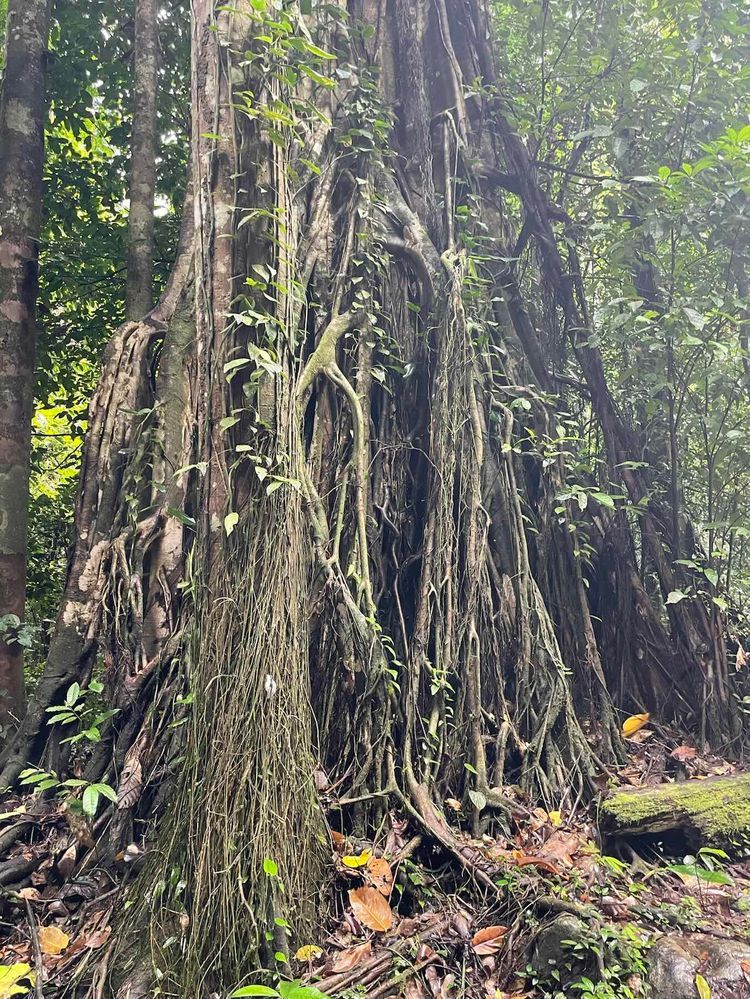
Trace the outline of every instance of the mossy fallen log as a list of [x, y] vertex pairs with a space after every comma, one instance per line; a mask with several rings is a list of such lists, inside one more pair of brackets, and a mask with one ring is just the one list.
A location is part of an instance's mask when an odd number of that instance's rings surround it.
[[630, 837], [657, 834], [682, 834], [690, 847], [709, 845], [736, 850], [750, 843], [750, 772], [731, 776], [723, 776], [636, 789], [619, 790], [600, 804], [599, 823], [604, 835]]

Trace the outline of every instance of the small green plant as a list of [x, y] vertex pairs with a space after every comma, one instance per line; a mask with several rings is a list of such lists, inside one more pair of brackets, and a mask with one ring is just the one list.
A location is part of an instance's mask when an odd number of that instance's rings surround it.
[[726, 873], [724, 861], [730, 860], [728, 856], [723, 850], [706, 847], [701, 847], [695, 856], [689, 855], [684, 857], [683, 864], [669, 865], [667, 869], [679, 875], [689, 875], [707, 883], [723, 885], [733, 885], [733, 879]]
[[642, 984], [647, 974], [645, 954], [648, 944], [642, 933], [629, 924], [621, 928], [605, 925], [591, 928], [575, 940], [562, 941], [563, 949], [559, 963], [542, 978], [530, 965], [527, 971], [530, 982], [537, 988], [542, 996], [558, 999], [578, 994], [586, 999], [642, 999], [643, 994]]
[[24, 648], [29, 649], [33, 647], [38, 629], [28, 623], [22, 622], [18, 616], [12, 613], [0, 616], [0, 638], [8, 645], [17, 644]]
[[117, 792], [109, 784], [98, 782], [91, 783], [81, 779], [73, 778], [62, 781], [56, 773], [33, 767], [20, 772], [20, 785], [31, 787], [38, 793], [57, 788], [57, 793], [73, 811], [81, 810], [89, 819], [95, 816], [102, 797], [114, 802], [117, 800]]
[[77, 683], [73, 683], [67, 690], [64, 704], [52, 706], [45, 709], [50, 715], [47, 725], [59, 724], [64, 726], [77, 725], [78, 729], [75, 733], [62, 740], [63, 743], [75, 743], [84, 740], [93, 743], [101, 742], [101, 726], [117, 714], [119, 709], [102, 709], [99, 698], [104, 688], [100, 681], [91, 680], [87, 687], [82, 687]]
[[262, 985], [251, 985], [239, 988], [230, 994], [229, 999], [241, 999], [241, 997], [274, 997], [274, 999], [325, 999], [325, 995], [319, 990], [313, 986], [305, 985], [298, 981], [281, 981], [276, 988]]

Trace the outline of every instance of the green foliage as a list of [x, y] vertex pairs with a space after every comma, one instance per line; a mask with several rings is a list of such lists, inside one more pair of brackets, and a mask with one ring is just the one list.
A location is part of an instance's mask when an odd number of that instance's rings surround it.
[[70, 778], [64, 781], [54, 772], [32, 767], [20, 772], [20, 785], [33, 789], [38, 794], [54, 789], [58, 795], [72, 812], [81, 812], [89, 819], [93, 819], [96, 815], [102, 797], [114, 803], [118, 799], [116, 790], [104, 782], [90, 782], [77, 778]]
[[46, 708], [46, 712], [50, 715], [46, 724], [51, 725], [58, 724], [62, 726], [76, 725], [78, 730], [73, 734], [61, 740], [64, 743], [75, 743], [84, 740], [90, 743], [101, 742], [102, 726], [119, 712], [119, 709], [106, 709], [101, 705], [100, 698], [104, 688], [100, 681], [91, 680], [88, 687], [81, 688], [78, 683], [73, 683], [67, 691], [64, 704]]
[[254, 996], [276, 997], [276, 999], [323, 999], [324, 994], [318, 989], [313, 986], [305, 985], [299, 982], [291, 981], [286, 982], [281, 981], [276, 988], [260, 985], [253, 985], [241, 987], [230, 994], [230, 999], [239, 999]]
[[604, 924], [590, 927], [577, 939], [562, 942], [564, 950], [558, 966], [550, 969], [550, 973], [541, 980], [530, 968], [527, 975], [542, 996], [558, 999], [572, 995], [579, 995], [585, 999], [637, 999], [642, 994], [641, 983], [648, 977], [645, 956], [649, 945], [646, 935], [630, 923], [620, 927]]

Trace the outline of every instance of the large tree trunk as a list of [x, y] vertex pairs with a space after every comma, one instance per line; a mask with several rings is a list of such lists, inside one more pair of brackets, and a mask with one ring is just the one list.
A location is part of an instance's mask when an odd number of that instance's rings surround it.
[[37, 266], [41, 217], [47, 47], [51, 0], [10, 0], [7, 13], [5, 66], [0, 99], [0, 724], [7, 729], [22, 717], [25, 709], [22, 633], [18, 632], [25, 613], [30, 448], [34, 385]]
[[[184, 941], [179, 970], [155, 954], [176, 994], [195, 996], [235, 985], [253, 964], [289, 947], [284, 923], [309, 933], [322, 867], [326, 830], [315, 787], [326, 786], [332, 824], [368, 836], [394, 805], [403, 810], [491, 892], [497, 889], [478, 858], [452, 831], [442, 808], [446, 796], [462, 799], [478, 831], [510, 820], [514, 786], [555, 806], [584, 794], [621, 751], [615, 714], [582, 566], [556, 511], [564, 468], [519, 445], [531, 427], [541, 440], [556, 413], [550, 367], [510, 260], [515, 235], [502, 187], [521, 195], [522, 218], [539, 248], [540, 276], [571, 339], [606, 439], [613, 476], [629, 455], [630, 437], [608, 390], [599, 353], [575, 339], [590, 323], [575, 260], [568, 272], [523, 142], [494, 104], [491, 35], [480, 0], [372, 0], [348, 4], [354, 31], [328, 13], [308, 16], [193, 0], [191, 192], [179, 261], [162, 301], [143, 321], [126, 324], [113, 339], [92, 407], [76, 516], [76, 538], [55, 641], [29, 720], [5, 758], [1, 779], [10, 780], [28, 758], [66, 765], [43, 714], [73, 679], [86, 680], [103, 649], [109, 698], [119, 709], [86, 774], [119, 785], [106, 847], [115, 853], [132, 834], [134, 817], [162, 817], [167, 790], [177, 788], [162, 824], [156, 935]], [[625, 542], [616, 549], [618, 598], [634, 622], [648, 597], [627, 570]], [[651, 607], [647, 627], [669, 646], [665, 625]], [[654, 527], [654, 560], [669, 572], [669, 559]]]

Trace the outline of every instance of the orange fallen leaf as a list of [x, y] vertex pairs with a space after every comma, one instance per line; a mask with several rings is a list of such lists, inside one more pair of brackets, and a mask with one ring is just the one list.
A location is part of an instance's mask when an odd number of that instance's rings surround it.
[[42, 953], [46, 955], [60, 955], [68, 946], [70, 937], [62, 931], [56, 926], [51, 926], [43, 926], [39, 928], [38, 933], [39, 942]]
[[388, 862], [383, 858], [375, 857], [371, 857], [367, 863], [367, 873], [373, 885], [379, 892], [385, 896], [390, 894], [393, 884], [393, 872]]
[[622, 733], [625, 738], [630, 738], [650, 721], [650, 713], [642, 713], [630, 716], [623, 722], [622, 729]]
[[331, 969], [332, 973], [341, 973], [349, 970], [356, 966], [364, 960], [370, 957], [372, 953], [372, 947], [371, 940], [359, 946], [345, 949], [336, 956], [332, 964]]
[[536, 857], [524, 854], [520, 851], [512, 851], [513, 861], [517, 866], [534, 866], [555, 875], [560, 875], [559, 869], [551, 862], [540, 857]]
[[670, 754], [671, 758], [681, 762], [696, 757], [698, 751], [693, 747], [685, 745], [682, 745], [675, 748]]
[[503, 925], [495, 925], [477, 931], [472, 938], [471, 944], [475, 953], [480, 956], [488, 956], [496, 953], [503, 947], [503, 940], [508, 931], [508, 927]]
[[385, 932], [393, 926], [394, 917], [390, 905], [381, 893], [374, 888], [368, 886], [348, 891], [349, 899], [356, 917], [364, 926], [377, 932]]
[[740, 961], [740, 967], [747, 982], [750, 983], [750, 961]]
[[341, 833], [336, 830], [331, 829], [330, 832], [331, 838], [334, 845], [337, 848], [344, 846], [346, 841], [346, 837]]

